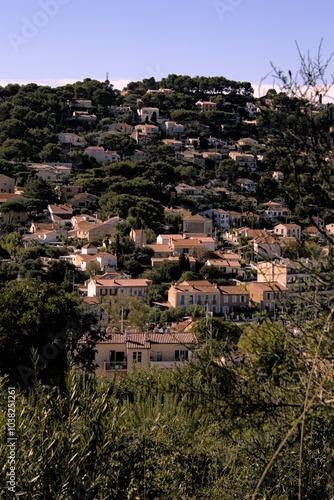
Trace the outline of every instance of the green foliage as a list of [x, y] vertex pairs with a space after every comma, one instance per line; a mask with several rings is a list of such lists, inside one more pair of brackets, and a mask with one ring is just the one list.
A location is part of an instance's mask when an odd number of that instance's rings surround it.
[[105, 150], [115, 151], [123, 157], [127, 157], [131, 156], [134, 152], [137, 146], [136, 141], [124, 133], [119, 135], [114, 135], [106, 136], [103, 140]]
[[[62, 384], [68, 367], [68, 352], [86, 367], [92, 369], [92, 351], [94, 335], [88, 344], [81, 346], [78, 342], [84, 332], [89, 332], [94, 320], [79, 308], [79, 302], [77, 297], [66, 292], [55, 284], [43, 283], [31, 278], [29, 282], [10, 282], [1, 289], [2, 299], [0, 306], [0, 356], [1, 362], [0, 371], [2, 375], [8, 375], [10, 381], [24, 387], [31, 385], [35, 379], [52, 384]], [[24, 262], [28, 266], [29, 261]]]
[[30, 198], [34, 200], [35, 204], [38, 199], [38, 210], [41, 210], [47, 207], [48, 203], [52, 203], [56, 198], [56, 194], [50, 185], [44, 180], [38, 177], [31, 176], [27, 180], [24, 186], [24, 194], [25, 198]]

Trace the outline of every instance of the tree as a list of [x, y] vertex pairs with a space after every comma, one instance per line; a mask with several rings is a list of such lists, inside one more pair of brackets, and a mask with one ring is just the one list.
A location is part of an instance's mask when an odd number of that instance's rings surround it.
[[27, 141], [20, 139], [15, 139], [7, 138], [2, 144], [0, 148], [0, 158], [7, 159], [5, 160], [25, 161], [29, 158], [30, 152], [30, 147]]
[[97, 275], [101, 275], [102, 273], [100, 264], [98, 262], [92, 261], [93, 262], [89, 262], [86, 266], [86, 270], [89, 276], [91, 277]]
[[122, 158], [126, 157], [130, 157], [134, 152], [137, 146], [136, 141], [132, 138], [125, 134], [121, 134], [119, 135], [109, 135], [104, 138], [104, 148], [113, 151], [117, 151], [122, 157]]
[[[40, 380], [45, 383], [61, 385], [64, 381], [68, 367], [68, 354], [84, 368], [92, 370], [94, 366], [93, 359], [94, 341], [97, 337], [91, 328], [94, 323], [92, 316], [86, 314], [80, 309], [78, 298], [74, 295], [67, 293], [56, 285], [32, 279], [27, 282], [10, 282], [1, 289], [2, 300], [0, 306], [0, 357], [1, 361], [0, 372], [3, 376], [7, 375], [12, 384], [19, 384], [23, 389], [33, 384], [35, 380]], [[89, 342], [85, 345], [81, 345], [79, 341], [85, 332], [88, 336]]]
[[61, 160], [62, 156], [62, 149], [60, 145], [52, 143], [47, 143], [42, 149], [39, 153], [39, 156], [42, 161], [53, 162], [57, 162]]
[[46, 181], [38, 177], [32, 176], [27, 179], [27, 180], [24, 186], [24, 194], [25, 198], [32, 198], [35, 204], [38, 199], [38, 207], [39, 211], [45, 208], [50, 203], [56, 199], [56, 193]]
[[122, 332], [126, 326], [136, 326], [144, 330], [146, 324], [149, 311], [149, 307], [145, 304], [137, 297], [128, 296], [120, 292], [116, 297], [109, 297], [102, 301], [102, 308], [107, 319], [105, 322], [112, 327], [116, 328]]

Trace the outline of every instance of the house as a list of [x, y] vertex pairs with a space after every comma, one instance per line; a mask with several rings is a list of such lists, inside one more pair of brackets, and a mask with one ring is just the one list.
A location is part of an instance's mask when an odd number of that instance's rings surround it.
[[117, 123], [113, 123], [108, 126], [108, 130], [109, 132], [114, 131], [120, 132], [120, 133], [129, 135], [130, 134], [133, 132], [133, 126], [128, 124], [124, 122], [118, 122], [120, 123], [115, 122]]
[[96, 206], [98, 202], [98, 197], [92, 194], [88, 193], [79, 193], [70, 198], [69, 197], [67, 201], [72, 207], [77, 208], [92, 208]]
[[211, 266], [217, 269], [226, 274], [230, 274], [232, 275], [245, 277], [245, 273], [241, 266], [241, 265], [240, 261], [225, 259], [215, 259], [210, 258], [205, 262], [205, 266]]
[[65, 198], [65, 199], [73, 197], [78, 194], [83, 192], [83, 187], [78, 185], [61, 185], [54, 189], [58, 192], [60, 198]]
[[242, 190], [248, 192], [252, 192], [252, 193], [256, 192], [258, 185], [258, 183], [251, 180], [252, 179], [244, 178], [239, 178], [235, 180], [235, 185], [239, 187]]
[[321, 237], [322, 235], [322, 234], [317, 227], [313, 226], [307, 226], [302, 232], [303, 235], [308, 237], [310, 238], [314, 238]]
[[238, 212], [234, 211], [228, 211], [230, 226], [231, 227], [240, 227], [242, 223], [242, 214]]
[[244, 146], [250, 147], [258, 144], [258, 141], [254, 139], [248, 137], [246, 138], [242, 138], [237, 141], [237, 144], [241, 147], [246, 147]]
[[184, 144], [192, 150], [195, 148], [198, 148], [200, 145], [200, 137], [188, 137], [184, 140]]
[[128, 296], [138, 297], [142, 302], [146, 302], [148, 289], [151, 284], [151, 280], [141, 279], [111, 279], [100, 277], [97, 279], [90, 279], [87, 285], [87, 297], [96, 297], [101, 298], [109, 296], [115, 296], [121, 293]]
[[199, 100], [199, 101], [195, 103], [195, 105], [198, 111], [202, 112], [211, 111], [215, 111], [217, 108], [217, 104], [214, 102], [209, 101], [205, 101]]
[[275, 238], [265, 231], [258, 230], [258, 234], [254, 237], [252, 241], [254, 253], [260, 258], [265, 259], [270, 259], [278, 257], [281, 255], [281, 247], [279, 243]]
[[[14, 206], [13, 207], [13, 208], [8, 210], [8, 205], [6, 211], [5, 209], [1, 209], [1, 206], [3, 202], [1, 199], [1, 194], [0, 196], [0, 224], [14, 224], [23, 223], [27, 221], [28, 217], [27, 211], [23, 209], [24, 210], [19, 210]], [[13, 206], [15, 200], [8, 200], [9, 202], [13, 202]]]
[[158, 90], [154, 89], [148, 89], [146, 93], [151, 94], [170, 94], [174, 92], [174, 90], [167, 88], [159, 88]]
[[148, 159], [149, 158], [147, 153], [138, 149], [136, 149], [134, 153], [129, 157], [130, 161], [134, 162], [139, 161], [147, 161]]
[[117, 333], [112, 330], [108, 334], [105, 339], [97, 343], [95, 347], [96, 351], [95, 357], [95, 361], [97, 365], [97, 375], [104, 376], [113, 376], [116, 374], [128, 374], [132, 373], [134, 369], [148, 369], [157, 367], [162, 370], [179, 366], [184, 363], [192, 360], [192, 353], [197, 343], [195, 335], [191, 333], [180, 333], [169, 330], [167, 331], [144, 333], [135, 328], [127, 327], [124, 333]]
[[184, 195], [197, 198], [198, 197], [203, 197], [204, 195], [204, 188], [201, 186], [190, 186], [184, 183], [181, 183], [175, 187], [175, 191], [179, 194], [184, 194]]
[[154, 253], [154, 257], [161, 258], [167, 258], [172, 255], [173, 252], [170, 245], [168, 244], [149, 244], [145, 245], [145, 248], [150, 248]]
[[30, 233], [35, 233], [39, 231], [54, 231], [59, 232], [61, 236], [66, 237], [67, 237], [67, 230], [63, 229], [61, 229], [58, 223], [46, 223], [32, 222], [30, 227], [29, 230]]
[[215, 314], [220, 314], [221, 310], [220, 290], [218, 289], [217, 285], [213, 284], [206, 280], [193, 280], [191, 281], [185, 281], [179, 284], [173, 284], [168, 291], [168, 301], [171, 307], [183, 307], [185, 311], [189, 306], [194, 305], [203, 306], [206, 310]]
[[185, 151], [177, 153], [177, 158], [199, 166], [204, 168], [205, 164], [205, 160], [202, 153], [195, 151], [188, 150], [190, 151]]
[[181, 240], [185, 237], [183, 235], [177, 234], [160, 234], [157, 236], [156, 243], [158, 244], [167, 245], [171, 245], [172, 240]]
[[229, 153], [229, 157], [234, 160], [238, 162], [240, 166], [248, 167], [249, 168], [251, 172], [256, 170], [257, 164], [255, 156], [251, 154], [242, 153], [235, 151], [230, 151]]
[[215, 227], [216, 227], [221, 231], [224, 229], [229, 229], [230, 225], [230, 217], [229, 212], [226, 211], [222, 209], [210, 209], [200, 212], [200, 216], [201, 215], [208, 217], [212, 219]]
[[149, 145], [152, 144], [152, 137], [139, 131], [140, 130], [135, 130], [131, 135], [130, 137], [136, 141], [139, 147], [145, 150], [146, 150]]
[[71, 167], [64, 165], [60, 165], [38, 164], [27, 165], [28, 169], [36, 173], [37, 177], [47, 181], [56, 180], [61, 180], [65, 179], [70, 176], [71, 172]]
[[221, 161], [223, 157], [222, 153], [215, 151], [206, 151], [202, 153], [203, 158], [206, 159], [212, 160], [214, 162]]
[[110, 112], [113, 116], [126, 115], [132, 115], [132, 109], [130, 106], [118, 105], [112, 105], [110, 106], [109, 107]]
[[304, 289], [306, 285], [314, 281], [313, 272], [317, 265], [317, 263], [309, 259], [300, 259], [299, 261], [295, 261], [288, 259], [277, 259], [271, 262], [264, 262], [258, 263], [258, 268], [257, 281], [267, 283], [276, 282], [292, 290], [300, 290]]
[[117, 256], [106, 252], [100, 252], [92, 254], [87, 254], [83, 253], [76, 256], [74, 264], [76, 267], [80, 267], [82, 271], [86, 270], [88, 264], [93, 262], [100, 266], [100, 270], [106, 273], [118, 270], [117, 269]]
[[281, 183], [282, 182], [284, 181], [284, 173], [280, 171], [274, 171], [272, 174], [272, 176], [276, 181]]
[[58, 134], [58, 140], [60, 144], [70, 144], [76, 147], [83, 147], [86, 145], [86, 141], [84, 137], [74, 133], [62, 132]]
[[192, 215], [183, 218], [183, 233], [196, 233], [205, 234], [208, 236], [212, 236], [212, 220], [206, 217], [199, 215]]
[[154, 114], [155, 114], [155, 119], [158, 120], [159, 118], [159, 108], [153, 107], [141, 107], [143, 108], [137, 110], [137, 112], [142, 122], [149, 121], [151, 121]]
[[13, 194], [15, 189], [15, 180], [12, 178], [3, 174], [0, 174], [0, 193], [6, 193]]
[[91, 243], [89, 243], [85, 245], [81, 248], [81, 254], [84, 255], [96, 255], [98, 251], [98, 247]]
[[131, 229], [130, 234], [130, 236], [129, 234], [131, 240], [134, 241], [136, 247], [142, 247], [144, 246], [146, 242], [146, 238], [145, 233], [143, 229]]
[[84, 239], [89, 241], [100, 240], [106, 237], [113, 237], [116, 230], [115, 225], [112, 225], [107, 221], [99, 223], [94, 223], [82, 221], [77, 223], [76, 228], [72, 230], [68, 233], [69, 238]]
[[184, 133], [184, 127], [183, 125], [176, 122], [175, 121], [167, 120], [164, 124], [165, 131], [167, 136], [174, 137], [172, 136], [178, 135]]
[[102, 223], [102, 220], [97, 218], [95, 215], [83, 214], [81, 215], [74, 215], [71, 219], [71, 223], [74, 230], [76, 230], [79, 228], [79, 224], [83, 222], [86, 222], [92, 224], [97, 224]]
[[329, 223], [331, 224], [328, 224], [325, 226], [326, 230], [329, 235], [334, 235], [334, 223]]
[[261, 215], [263, 219], [273, 222], [282, 217], [289, 216], [291, 215], [291, 211], [288, 209], [284, 207], [279, 203], [271, 201], [268, 202], [263, 204], [264, 205], [264, 209]]
[[97, 118], [95, 114], [92, 114], [87, 111], [73, 111], [72, 116], [70, 119], [71, 120], [77, 120], [83, 122], [91, 123], [95, 123], [97, 120]]
[[49, 216], [50, 218], [53, 223], [58, 223], [59, 226], [62, 227], [67, 223], [70, 223], [73, 213], [72, 207], [68, 205], [48, 205], [47, 210], [48, 208]]
[[295, 238], [299, 240], [301, 239], [301, 226], [300, 226], [296, 224], [290, 223], [288, 224], [280, 224], [276, 225], [273, 232], [279, 236], [286, 237], [291, 237]]
[[210, 244], [204, 245], [199, 239], [195, 238], [184, 238], [171, 241], [170, 246], [173, 256], [179, 256], [182, 254], [189, 256], [197, 257], [200, 251], [207, 250], [211, 250], [212, 246], [214, 251], [215, 247], [215, 243], [213, 239], [211, 239]]
[[119, 154], [115, 151], [107, 151], [101, 146], [92, 146], [88, 147], [84, 150], [85, 154], [92, 158], [94, 158], [99, 164], [116, 162], [121, 160], [121, 158]]
[[91, 108], [92, 106], [92, 101], [88, 99], [74, 98], [69, 102], [70, 107], [75, 108]]
[[226, 141], [219, 139], [215, 137], [210, 136], [207, 140], [209, 142], [207, 142], [209, 147], [214, 148], [218, 150], [227, 149], [228, 144], [227, 143]]
[[159, 127], [155, 125], [149, 124], [141, 124], [135, 126], [135, 131], [141, 133], [146, 136], [154, 135], [158, 135], [160, 132]]
[[180, 151], [182, 150], [183, 142], [175, 139], [163, 139], [162, 141], [166, 146], [170, 146], [170, 147], [174, 148], [175, 151]]
[[218, 287], [221, 293], [221, 313], [225, 314], [245, 312], [249, 306], [249, 296], [248, 292], [244, 287], [240, 286], [231, 285], [229, 286], [220, 286]]
[[258, 306], [261, 311], [265, 311], [271, 313], [275, 315], [278, 308], [284, 299], [284, 294], [289, 290], [285, 286], [278, 282], [273, 281], [269, 283], [263, 282], [249, 282], [245, 284], [246, 288], [249, 293], [249, 298], [252, 303]]
[[27, 234], [23, 235], [22, 239], [24, 247], [25, 246], [26, 246], [32, 241], [37, 241], [42, 244], [59, 243], [61, 242], [61, 239], [63, 235], [63, 233], [55, 230], [41, 230], [37, 231], [33, 232], [35, 233]]

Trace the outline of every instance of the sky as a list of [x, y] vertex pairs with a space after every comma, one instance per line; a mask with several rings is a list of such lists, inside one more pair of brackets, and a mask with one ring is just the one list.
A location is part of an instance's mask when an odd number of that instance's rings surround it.
[[[327, 59], [334, 50], [334, 35], [333, 24], [334, 4], [332, 0], [119, 0], [1, 0], [2, 14], [0, 20], [1, 49], [0, 84], [32, 82], [54, 86], [90, 78], [104, 81], [107, 75], [116, 88], [122, 89], [128, 82], [153, 77], [158, 80], [171, 73], [195, 76], [223, 76], [229, 79], [251, 82], [257, 93], [263, 77], [271, 71], [271, 62], [283, 70], [296, 72], [300, 66], [296, 42], [303, 54], [316, 55], [322, 38], [323, 59]], [[262, 87], [273, 85], [273, 78], [269, 75], [262, 83]], [[329, 65], [329, 73], [334, 73], [334, 56]]]

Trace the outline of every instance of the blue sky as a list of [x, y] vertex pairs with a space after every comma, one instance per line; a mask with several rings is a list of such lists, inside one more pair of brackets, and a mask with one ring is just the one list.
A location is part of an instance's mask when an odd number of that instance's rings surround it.
[[[270, 60], [283, 69], [298, 70], [298, 56], [294, 41], [297, 41], [303, 53], [316, 54], [321, 38], [323, 38], [323, 53], [327, 58], [334, 49], [334, 36], [333, 23], [334, 5], [332, 0], [279, 0], [93, 0], [2, 0], [2, 15], [0, 21], [1, 51], [0, 84], [34, 82], [53, 85], [80, 80], [86, 77], [104, 80], [108, 71], [110, 80], [119, 88], [128, 81], [139, 80], [152, 76], [158, 79], [170, 73], [211, 76], [224, 76], [231, 79], [251, 82], [256, 88], [262, 77], [270, 71]], [[334, 74], [334, 58], [329, 70]], [[272, 84], [272, 78], [267, 78], [267, 83]]]

